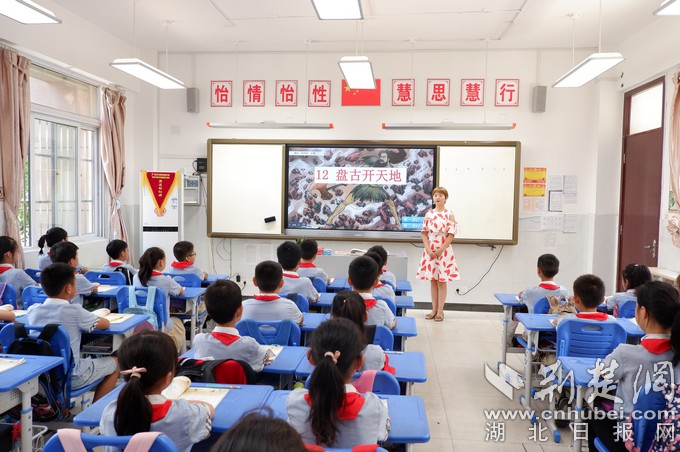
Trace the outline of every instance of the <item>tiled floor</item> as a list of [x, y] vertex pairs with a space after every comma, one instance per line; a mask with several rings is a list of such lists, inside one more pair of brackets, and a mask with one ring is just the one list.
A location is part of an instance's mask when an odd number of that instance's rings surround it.
[[[425, 402], [431, 437], [430, 443], [414, 446], [413, 451], [487, 451], [495, 450], [529, 452], [567, 450], [571, 441], [570, 429], [561, 429], [561, 443], [555, 444], [548, 432], [543, 431], [544, 441], [530, 439], [530, 422], [526, 420], [515, 420], [502, 423], [504, 430], [504, 441], [487, 440], [487, 429], [492, 426], [492, 421], [488, 423], [483, 410], [504, 409], [511, 410], [520, 408], [517, 401], [511, 401], [485, 380], [484, 361], [494, 368], [500, 357], [501, 313], [446, 311], [443, 323], [424, 320], [425, 310], [409, 310], [408, 315], [417, 318], [418, 336], [407, 340], [407, 351], [422, 351], [426, 357], [428, 382], [414, 385], [414, 394], [422, 397]], [[523, 369], [523, 355], [508, 355], [508, 363], [517, 370]], [[498, 420], [496, 426], [502, 425]]]

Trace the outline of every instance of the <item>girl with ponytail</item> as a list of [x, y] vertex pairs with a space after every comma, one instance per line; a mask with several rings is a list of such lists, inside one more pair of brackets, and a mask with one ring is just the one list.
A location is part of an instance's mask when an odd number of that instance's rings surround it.
[[172, 439], [179, 450], [189, 452], [194, 444], [206, 439], [211, 433], [211, 420], [214, 415], [212, 406], [203, 402], [181, 400], [166, 400], [161, 393], [172, 381], [178, 356], [176, 347], [168, 336], [159, 332], [146, 331], [132, 336], [125, 340], [118, 350], [118, 363], [126, 382], [116, 401], [111, 402], [104, 410], [100, 423], [100, 430], [104, 436], [120, 436], [133, 435], [140, 432], [157, 431], [164, 433]]
[[305, 444], [315, 444], [327, 447], [345, 448], [360, 444], [368, 444], [386, 440], [388, 432], [388, 414], [386, 405], [373, 393], [359, 394], [350, 382], [356, 371], [363, 366], [363, 358], [362, 351], [364, 342], [359, 329], [349, 320], [342, 318], [334, 318], [322, 323], [313, 333], [308, 358], [315, 368], [310, 377], [309, 389], [295, 389], [288, 397], [286, 404], [289, 422], [301, 435]]

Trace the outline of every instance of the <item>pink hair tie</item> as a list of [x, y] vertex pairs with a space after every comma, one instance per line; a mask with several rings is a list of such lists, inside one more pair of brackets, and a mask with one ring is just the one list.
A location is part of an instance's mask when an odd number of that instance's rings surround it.
[[139, 368], [135, 366], [134, 366], [130, 369], [119, 372], [123, 375], [130, 375], [130, 377], [134, 377], [141, 378], [141, 373], [148, 371], [145, 367]]
[[329, 356], [333, 360], [334, 364], [337, 364], [337, 362], [341, 354], [340, 351], [331, 352], [329, 351], [324, 354], [324, 357]]

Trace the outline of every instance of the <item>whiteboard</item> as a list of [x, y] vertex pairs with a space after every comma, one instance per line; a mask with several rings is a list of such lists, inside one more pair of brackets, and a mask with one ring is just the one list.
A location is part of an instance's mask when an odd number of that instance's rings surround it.
[[[229, 140], [208, 140], [208, 236], [278, 236], [282, 235], [283, 211], [283, 144], [243, 143], [225, 143]], [[263, 220], [269, 217], [275, 217], [275, 221], [269, 222]]]
[[476, 143], [467, 142], [456, 145], [443, 145], [438, 147], [437, 179], [438, 185], [446, 188], [449, 194], [446, 206], [454, 215], [458, 224], [458, 231], [454, 242], [461, 243], [517, 244], [520, 167], [520, 142]]

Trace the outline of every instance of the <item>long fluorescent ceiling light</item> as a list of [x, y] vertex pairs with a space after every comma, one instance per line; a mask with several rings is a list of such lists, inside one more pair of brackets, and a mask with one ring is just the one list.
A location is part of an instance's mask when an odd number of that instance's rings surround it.
[[57, 24], [62, 22], [53, 12], [29, 0], [0, 0], [0, 14], [4, 15], [16, 21], [26, 24]]
[[614, 51], [609, 53], [594, 53], [577, 65], [555, 82], [552, 86], [556, 88], [565, 88], [578, 87], [582, 86], [618, 64], [625, 59], [622, 54]]
[[375, 89], [376, 87], [371, 62], [367, 56], [344, 56], [338, 63], [349, 88], [352, 89]]
[[125, 72], [162, 89], [185, 89], [184, 83], [168, 74], [137, 58], [122, 58], [117, 59], [110, 63], [111, 66]]
[[680, 15], [680, 0], [668, 0], [661, 4], [661, 5], [658, 9], [654, 11], [653, 15]]
[[249, 123], [224, 123], [206, 122], [207, 126], [213, 128], [244, 129], [333, 129], [334, 127], [333, 123], [281, 123], [271, 122]]
[[382, 129], [401, 130], [511, 130], [516, 128], [516, 123], [466, 123], [443, 122], [439, 123], [382, 123]]
[[360, 20], [364, 18], [361, 6], [360, 0], [312, 0], [315, 11], [319, 19], [324, 20]]

